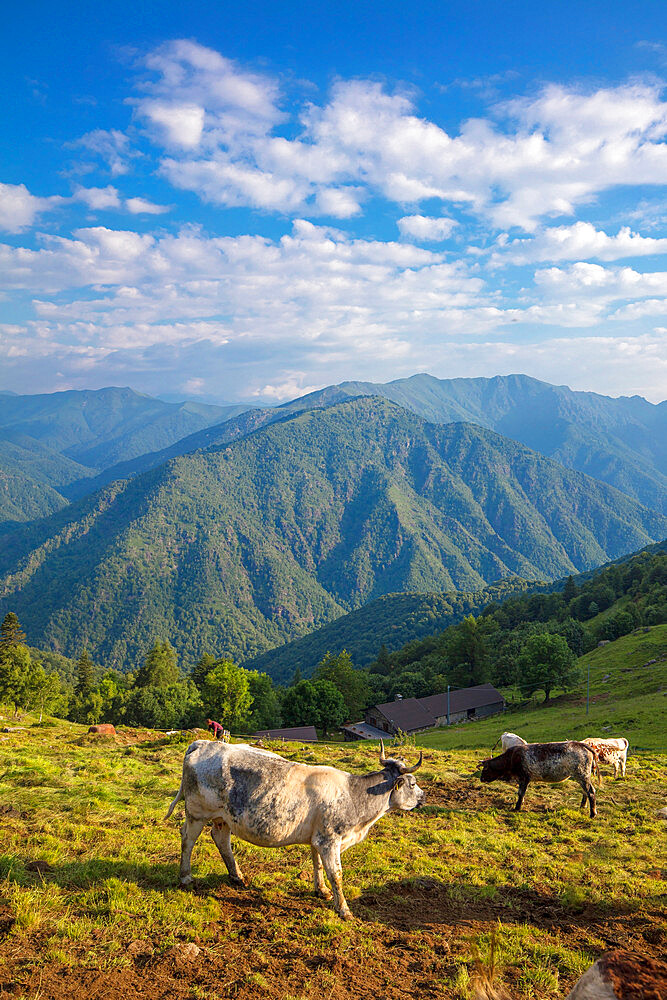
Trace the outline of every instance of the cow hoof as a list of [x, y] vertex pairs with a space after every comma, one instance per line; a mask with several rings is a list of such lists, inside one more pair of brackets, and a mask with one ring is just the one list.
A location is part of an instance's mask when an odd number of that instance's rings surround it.
[[324, 888], [320, 889], [316, 889], [315, 893], [318, 898], [329, 901], [333, 899], [333, 893], [327, 889]]
[[352, 921], [354, 918], [352, 912], [348, 909], [345, 910], [338, 914], [342, 920], [348, 921]]
[[189, 878], [179, 880], [179, 887], [184, 890], [187, 890], [193, 888], [193, 881], [192, 877], [187, 877]]
[[237, 888], [244, 889], [248, 887], [246, 882], [243, 878], [230, 877], [230, 881], [233, 886]]

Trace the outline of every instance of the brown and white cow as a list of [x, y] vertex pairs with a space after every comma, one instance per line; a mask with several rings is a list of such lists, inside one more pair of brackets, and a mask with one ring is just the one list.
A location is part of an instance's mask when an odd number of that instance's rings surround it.
[[616, 779], [620, 771], [622, 777], [625, 777], [626, 773], [627, 752], [629, 744], [627, 739], [623, 738], [618, 738], [606, 739], [595, 737], [589, 737], [580, 741], [593, 749], [597, 755], [599, 763], [610, 764], [614, 769], [614, 778]]
[[500, 741], [502, 749], [504, 751], [514, 746], [528, 746], [527, 741], [516, 734], [505, 731], [501, 735], [494, 745], [492, 749], [493, 751]]
[[515, 809], [520, 810], [529, 782], [534, 781], [556, 784], [569, 779], [580, 784], [583, 793], [581, 807], [588, 799], [591, 819], [596, 815], [595, 791], [590, 778], [595, 764], [595, 752], [588, 746], [575, 740], [557, 743], [538, 743], [512, 747], [499, 756], [483, 760], [481, 782], [491, 782], [497, 780], [518, 781], [518, 797]]
[[197, 740], [188, 747], [184, 759], [181, 784], [165, 818], [169, 817], [179, 800], [185, 799], [185, 821], [181, 828], [181, 850], [180, 883], [184, 886], [192, 882], [190, 862], [193, 847], [205, 824], [212, 820], [212, 836], [234, 884], [245, 884], [232, 850], [231, 834], [263, 848], [309, 843], [313, 862], [315, 891], [323, 898], [332, 898], [323, 878], [322, 866], [332, 887], [336, 912], [346, 920], [352, 916], [344, 896], [342, 885], [341, 852], [364, 839], [371, 826], [388, 811], [411, 810], [423, 802], [424, 794], [412, 773], [421, 765], [423, 754], [416, 765], [409, 768], [401, 758], [385, 758], [382, 742], [379, 761], [381, 770], [362, 775], [354, 775], [330, 766], [303, 764], [287, 760], [274, 753], [245, 744], [232, 745], [208, 740]]

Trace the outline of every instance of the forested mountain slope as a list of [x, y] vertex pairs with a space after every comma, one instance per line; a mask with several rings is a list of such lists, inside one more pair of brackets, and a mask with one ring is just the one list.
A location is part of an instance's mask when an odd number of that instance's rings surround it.
[[156, 636], [168, 637], [187, 659], [206, 650], [229, 653], [243, 659], [302, 634], [376, 597], [400, 591], [478, 590], [504, 576], [549, 579], [597, 565], [667, 534], [667, 520], [613, 489], [563, 467], [486, 429], [468, 424], [433, 425], [376, 396], [358, 399], [297, 415], [216, 450], [179, 457], [132, 480], [122, 482], [7, 537], [0, 553], [0, 613], [17, 612], [32, 644], [76, 655], [85, 645], [97, 661], [131, 667]]
[[0, 483], [0, 522], [25, 521], [65, 506], [67, 493], [72, 483], [85, 481], [110, 465], [135, 458], [143, 453], [166, 447], [182, 437], [234, 415], [245, 408], [240, 406], [226, 407], [194, 403], [168, 403], [122, 388], [109, 388], [99, 390], [71, 391], [34, 395], [0, 394]]
[[367, 667], [374, 659], [383, 643], [391, 651], [399, 648], [406, 643], [444, 629], [469, 614], [479, 614], [488, 604], [531, 589], [532, 584], [517, 577], [512, 577], [475, 592], [425, 593], [396, 593], [380, 597], [300, 638], [264, 653], [242, 664], [245, 668], [268, 673], [276, 683], [290, 684], [297, 668], [304, 679], [311, 677], [316, 667], [328, 652], [338, 653], [345, 648], [357, 668]]
[[444, 423], [462, 421], [479, 424], [520, 442], [563, 464], [615, 486], [653, 509], [667, 513], [667, 401], [655, 405], [638, 396], [613, 398], [590, 392], [571, 391], [567, 386], [555, 386], [524, 375], [499, 376], [488, 378], [438, 379], [426, 373], [384, 384], [368, 382], [345, 382], [294, 401], [286, 408], [319, 405], [334, 393], [339, 399], [342, 392], [353, 396], [374, 394], [386, 397], [432, 422]]

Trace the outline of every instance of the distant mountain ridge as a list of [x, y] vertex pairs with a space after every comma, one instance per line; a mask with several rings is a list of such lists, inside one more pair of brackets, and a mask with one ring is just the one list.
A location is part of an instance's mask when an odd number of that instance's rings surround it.
[[231, 443], [175, 458], [129, 481], [118, 482], [43, 521], [19, 529], [0, 546], [0, 612], [17, 611], [32, 643], [74, 656], [85, 646], [101, 662], [125, 668], [133, 666], [156, 636], [169, 637], [190, 662], [205, 650], [229, 653], [242, 660], [298, 636], [384, 594], [406, 591], [475, 591], [506, 576], [551, 579], [595, 566], [667, 535], [667, 519], [610, 487], [561, 466], [529, 449], [474, 424], [431, 425], [389, 401], [373, 395], [291, 415]]
[[319, 400], [331, 398], [332, 390], [352, 396], [380, 395], [432, 422], [445, 423], [462, 421], [479, 424], [520, 442], [554, 460], [616, 487], [651, 508], [667, 514], [667, 400], [655, 405], [639, 396], [613, 398], [590, 392], [573, 391], [566, 386], [555, 386], [524, 375], [496, 376], [492, 378], [467, 378], [439, 379], [425, 373], [384, 384], [348, 380], [288, 403], [285, 407], [320, 405]]
[[17, 522], [48, 514], [66, 505], [68, 491], [72, 484], [85, 482], [110, 465], [136, 458], [148, 451], [166, 447], [185, 436], [206, 426], [234, 416], [245, 408], [241, 406], [220, 407], [196, 403], [169, 403], [123, 388], [107, 388], [99, 390], [77, 390], [35, 395], [0, 394], [0, 521]]
[[552, 385], [524, 375], [498, 376], [493, 378], [439, 379], [423, 373], [388, 383], [348, 381], [296, 398], [278, 407], [249, 410], [176, 441], [164, 449], [107, 468], [93, 480], [85, 476], [62, 491], [73, 500], [116, 479], [138, 474], [178, 455], [217, 446], [308, 409], [328, 407], [354, 397], [376, 395], [392, 401], [432, 423], [470, 422], [491, 429], [563, 464], [616, 487], [649, 508], [667, 515], [667, 401], [655, 406], [640, 397], [613, 398]]

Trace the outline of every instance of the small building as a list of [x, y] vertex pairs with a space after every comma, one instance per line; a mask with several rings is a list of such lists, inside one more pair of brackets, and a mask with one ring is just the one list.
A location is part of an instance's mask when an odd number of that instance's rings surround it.
[[386, 736], [385, 732], [374, 727], [362, 721], [363, 722], [350, 723], [340, 726], [345, 741], [352, 741], [364, 739], [369, 740], [378, 740]]
[[257, 738], [272, 740], [297, 741], [306, 742], [318, 742], [316, 730], [314, 726], [305, 726], [303, 727], [297, 727], [259, 731], [252, 734]]
[[402, 698], [399, 694], [394, 701], [373, 706], [366, 711], [364, 722], [383, 735], [394, 735], [399, 732], [412, 733], [448, 724], [448, 696], [449, 698], [449, 724], [483, 718], [504, 711], [505, 703], [502, 694], [489, 683], [463, 689], [451, 690], [449, 696], [445, 693], [419, 698]]

